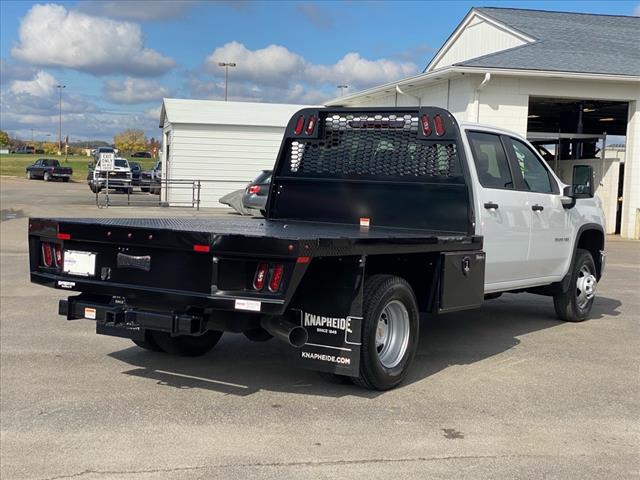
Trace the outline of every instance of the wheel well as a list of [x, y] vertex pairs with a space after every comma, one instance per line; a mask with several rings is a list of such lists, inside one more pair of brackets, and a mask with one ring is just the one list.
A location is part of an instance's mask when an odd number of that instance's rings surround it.
[[383, 274], [395, 275], [404, 279], [409, 283], [416, 297], [420, 312], [429, 312], [433, 306], [435, 289], [434, 283], [437, 282], [436, 271], [439, 267], [439, 253], [421, 253], [419, 254], [389, 255], [373, 255], [367, 257], [366, 268], [366, 275]]
[[604, 249], [604, 235], [600, 230], [594, 229], [590, 229], [584, 231], [581, 233], [577, 243], [577, 248], [586, 250], [590, 252], [593, 258], [596, 268], [598, 281], [602, 274], [602, 269], [600, 251]]

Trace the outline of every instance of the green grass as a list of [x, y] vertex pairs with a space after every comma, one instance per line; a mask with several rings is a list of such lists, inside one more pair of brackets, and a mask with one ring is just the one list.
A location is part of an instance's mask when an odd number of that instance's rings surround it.
[[[65, 162], [65, 157], [56, 155], [30, 155], [0, 154], [0, 176], [11, 176], [23, 178], [26, 176], [25, 168], [30, 165], [40, 158], [45, 158], [58, 159], [63, 166], [67, 166], [73, 169], [72, 181], [83, 181], [87, 178], [88, 164], [92, 161], [91, 157], [81, 156], [69, 156], [67, 162]], [[142, 170], [150, 169], [155, 164], [155, 159], [142, 158], [132, 159], [141, 165]]]

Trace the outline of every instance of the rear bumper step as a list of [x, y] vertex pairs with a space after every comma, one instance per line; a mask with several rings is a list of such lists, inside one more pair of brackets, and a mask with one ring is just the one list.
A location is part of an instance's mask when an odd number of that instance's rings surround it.
[[167, 332], [173, 335], [197, 335], [205, 332], [205, 320], [200, 316], [181, 313], [167, 312], [155, 312], [135, 309], [119, 305], [107, 304], [91, 299], [84, 299], [82, 295], [59, 301], [59, 314], [70, 320], [81, 319], [96, 320], [96, 333], [139, 340], [144, 340], [146, 329]]

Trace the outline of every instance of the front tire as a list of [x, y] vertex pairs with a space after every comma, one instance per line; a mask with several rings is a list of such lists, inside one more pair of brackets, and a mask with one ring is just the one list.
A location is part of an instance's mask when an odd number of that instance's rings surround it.
[[199, 336], [189, 336], [185, 335], [177, 336], [171, 336], [169, 333], [156, 331], [152, 331], [152, 338], [162, 351], [173, 355], [190, 357], [203, 355], [212, 349], [219, 342], [223, 332], [210, 330]]
[[571, 277], [569, 287], [566, 292], [557, 294], [553, 296], [555, 312], [562, 321], [579, 322], [586, 320], [592, 308], [595, 297], [597, 283], [595, 263], [590, 252], [583, 249], [578, 249], [572, 269]]
[[403, 278], [390, 275], [373, 275], [365, 281], [363, 301], [363, 320], [361, 358], [359, 376], [351, 379], [356, 384], [367, 389], [386, 390], [396, 387], [405, 378], [416, 354], [419, 337], [419, 314], [416, 300], [411, 287]]
[[26, 175], [27, 180], [31, 180], [33, 179], [32, 175], [30, 171], [28, 171], [27, 170]]

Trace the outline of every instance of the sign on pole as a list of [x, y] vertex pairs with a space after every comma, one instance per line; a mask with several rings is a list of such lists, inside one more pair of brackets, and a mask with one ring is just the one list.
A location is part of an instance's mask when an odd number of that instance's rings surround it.
[[100, 162], [100, 170], [103, 171], [110, 172], [114, 170], [115, 166], [115, 154], [112, 152], [101, 152], [99, 160]]

